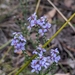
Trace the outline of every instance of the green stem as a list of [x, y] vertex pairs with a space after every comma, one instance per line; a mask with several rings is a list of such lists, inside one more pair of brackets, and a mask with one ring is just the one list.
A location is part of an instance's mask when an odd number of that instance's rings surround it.
[[35, 11], [37, 13], [40, 3], [41, 0], [38, 0]]
[[63, 65], [59, 63], [59, 65], [64, 72], [67, 73], [67, 70], [62, 66]]
[[68, 22], [70, 22], [75, 15], [75, 12], [67, 21], [67, 22], [65, 22], [61, 28], [47, 41], [49, 42], [46, 42], [43, 46], [43, 48], [47, 46], [57, 35], [61, 32], [64, 27], [67, 27], [65, 26], [69, 23]]
[[33, 55], [30, 60], [26, 62], [26, 63], [22, 65], [21, 69], [19, 69], [19, 71], [14, 75], [19, 75], [20, 72], [30, 64], [30, 62], [38, 55]]
[[17, 67], [16, 69], [9, 73], [8, 75], [11, 75], [19, 69]]
[[7, 46], [11, 41], [10, 39], [9, 41], [0, 47], [0, 50]]
[[11, 50], [12, 46], [10, 47], [9, 48], [0, 61], [0, 65], [1, 64], [3, 59], [6, 57], [7, 53]]

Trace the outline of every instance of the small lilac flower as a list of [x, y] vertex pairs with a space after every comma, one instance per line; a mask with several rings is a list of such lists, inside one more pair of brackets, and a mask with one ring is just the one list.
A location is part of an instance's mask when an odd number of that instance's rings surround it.
[[21, 42], [16, 45], [14, 46], [18, 51], [18, 49], [25, 50], [25, 49], [24, 45], [26, 44]]
[[38, 32], [42, 37], [46, 31], [47, 33], [47, 29], [39, 29], [39, 32]]
[[42, 56], [44, 52], [45, 52], [47, 51], [43, 48], [39, 47], [37, 47], [37, 49], [33, 51], [33, 54], [38, 54], [36, 55]]
[[58, 48], [54, 49], [56, 50], [52, 49], [51, 48], [50, 54], [51, 52], [51, 56], [57, 56], [55, 55], [59, 54]]
[[48, 21], [45, 25], [42, 25], [42, 28], [47, 29], [48, 29], [52, 26], [51, 25]]
[[37, 24], [37, 18], [36, 13], [32, 14], [28, 19], [29, 23], [30, 23], [28, 27], [27, 25], [27, 29], [28, 29], [32, 30], [30, 29]]
[[60, 56], [59, 55], [55, 58], [54, 62], [58, 63], [59, 59], [60, 61]]
[[57, 48], [55, 50], [53, 49], [52, 48], [50, 54], [51, 52], [51, 56], [50, 56], [52, 61], [57, 63], [60, 59], [60, 58], [59, 54], [58, 56], [59, 52]]
[[38, 32], [41, 36], [45, 35], [43, 34], [46, 33], [51, 26], [51, 24], [47, 22], [46, 24], [41, 26], [43, 28], [39, 29], [39, 32]]
[[13, 33], [14, 39], [17, 39], [19, 35], [20, 37], [21, 33], [22, 32], [15, 32]]
[[51, 56], [51, 58], [50, 58], [52, 62], [54, 62], [58, 63], [59, 59], [60, 61], [60, 56], [59, 55], [57, 56]]
[[32, 59], [31, 66], [33, 68], [31, 72], [36, 72], [37, 73], [41, 70], [41, 66], [38, 64], [39, 60], [35, 59], [33, 61]]
[[25, 50], [26, 39], [25, 39], [21, 33], [22, 32], [17, 32], [13, 33], [14, 37], [11, 41], [11, 45], [14, 46], [14, 50], [15, 48], [14, 52], [19, 52], [17, 51]]
[[36, 25], [36, 20], [31, 20], [30, 25], [26, 27], [28, 28], [26, 29], [30, 29], [30, 31], [32, 27]]
[[53, 62], [51, 58], [51, 56], [48, 56], [46, 57], [48, 61], [46, 61], [50, 64], [54, 63]]
[[22, 41], [26, 42], [26, 39], [22, 36], [24, 35], [20, 35], [18, 38]]
[[15, 36], [21, 33], [19, 32], [14, 32], [13, 35], [15, 35]]
[[28, 19], [29, 23], [31, 20], [36, 20], [37, 16], [35, 12], [34, 14], [31, 15]]
[[46, 16], [45, 16], [41, 17], [41, 18], [37, 20], [37, 24], [41, 26], [45, 24], [46, 18]]
[[33, 54], [37, 54], [39, 53], [35, 50], [34, 49]]
[[37, 47], [37, 48], [40, 52], [41, 53], [46, 52], [46, 50], [45, 49], [41, 47]]
[[47, 59], [48, 58], [43, 56], [41, 57], [40, 58], [39, 62], [40, 66], [41, 66], [47, 69], [48, 66], [50, 65]]
[[20, 41], [17, 39], [12, 39], [11, 42], [11, 46], [18, 45], [16, 44]]

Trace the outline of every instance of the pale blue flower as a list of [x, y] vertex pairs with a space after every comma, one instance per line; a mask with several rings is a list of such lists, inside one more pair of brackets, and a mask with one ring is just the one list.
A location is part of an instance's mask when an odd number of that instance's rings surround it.
[[40, 66], [41, 66], [47, 69], [50, 64], [49, 63], [47, 59], [48, 58], [43, 56], [41, 57], [40, 58], [39, 62]]
[[18, 39], [20, 39], [22, 41], [26, 42], [26, 40], [23, 36], [22, 33], [19, 37], [18, 35]]
[[36, 72], [37, 73], [41, 70], [41, 66], [38, 64], [39, 60], [35, 59], [33, 61], [32, 59], [31, 66], [33, 68], [31, 72]]
[[44, 32], [47, 32], [47, 29], [39, 29], [38, 33], [42, 36], [46, 33]]
[[11, 42], [11, 46], [18, 45], [16, 44], [20, 41], [17, 39], [12, 39]]
[[46, 50], [45, 49], [41, 47], [37, 47], [37, 49], [33, 51], [33, 54], [38, 54], [36, 55], [42, 56], [45, 51], [46, 53]]
[[60, 61], [60, 56], [59, 55], [55, 58], [54, 62], [58, 63], [59, 59]]
[[51, 49], [51, 53], [50, 51], [51, 55], [52, 56], [50, 56], [52, 61], [57, 63], [60, 59], [60, 57], [59, 53], [58, 48], [54, 49]]
[[34, 14], [33, 14], [27, 19], [29, 22], [30, 23], [28, 27], [27, 25], [27, 29], [31, 30], [31, 28], [37, 24], [37, 16], [35, 12]]
[[37, 47], [37, 50], [41, 51], [38, 53], [42, 54], [47, 51], [45, 49], [41, 47]]
[[36, 13], [33, 14], [27, 19], [30, 23], [31, 21], [32, 20], [36, 20], [37, 18], [37, 17]]
[[14, 37], [11, 41], [11, 44], [14, 48], [15, 49], [14, 52], [18, 52], [22, 50], [25, 50], [26, 40], [21, 33], [22, 32], [15, 32], [13, 33]]
[[59, 54], [58, 48], [54, 49], [51, 49], [50, 54], [51, 52], [51, 56], [57, 56], [55, 55]]
[[47, 29], [48, 29], [52, 26], [51, 25], [48, 21], [45, 25], [42, 25], [42, 28]]
[[45, 16], [41, 17], [41, 18], [37, 20], [37, 24], [41, 26], [41, 27], [45, 24], [46, 18], [46, 16]]

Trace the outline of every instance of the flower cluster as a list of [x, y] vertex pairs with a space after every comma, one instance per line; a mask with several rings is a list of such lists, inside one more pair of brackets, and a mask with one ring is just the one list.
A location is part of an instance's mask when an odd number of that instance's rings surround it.
[[50, 23], [46, 21], [46, 16], [45, 16], [41, 17], [41, 18], [37, 20], [37, 24], [41, 27], [39, 30], [39, 35], [40, 33], [42, 37], [43, 36], [45, 32], [49, 31], [48, 30], [51, 26], [51, 24]]
[[50, 54], [51, 52], [51, 57], [50, 58], [52, 62], [54, 62], [58, 63], [59, 59], [60, 61], [60, 57], [59, 54], [58, 56], [59, 52], [57, 48], [55, 50], [53, 49], [52, 48]]
[[25, 39], [21, 33], [22, 32], [15, 32], [13, 33], [14, 37], [11, 41], [11, 45], [14, 46], [14, 50], [15, 48], [14, 52], [18, 52], [22, 50], [25, 50], [26, 39]]
[[36, 13], [32, 14], [28, 19], [28, 20], [30, 24], [27, 28], [31, 30], [32, 27], [36, 25], [36, 26], [40, 26], [39, 31], [38, 29], [38, 33], [42, 36], [44, 35], [44, 33], [48, 31], [48, 30], [51, 26], [52, 25], [48, 22], [47, 21], [46, 19], [48, 18], [45, 16], [44, 16], [37, 20], [37, 16]]
[[33, 60], [32, 59], [31, 66], [33, 68], [31, 72], [36, 72], [37, 74], [40, 70], [41, 71], [42, 68], [48, 69], [47, 68], [50, 64], [48, 62], [47, 57], [41, 56], [37, 58]]
[[43, 68], [47, 69], [49, 65], [53, 63], [53, 62], [57, 63], [60, 59], [60, 58], [59, 54], [58, 56], [59, 52], [57, 48], [54, 50], [55, 49], [51, 49], [50, 54], [50, 56], [45, 56], [47, 57], [43, 56], [45, 54], [43, 54], [46, 50], [40, 47], [38, 47], [36, 51], [35, 49], [33, 52], [33, 54], [37, 54], [39, 56], [33, 60], [32, 59], [31, 66], [33, 68], [31, 72], [36, 72], [37, 74], [40, 70], [41, 72], [42, 67]]

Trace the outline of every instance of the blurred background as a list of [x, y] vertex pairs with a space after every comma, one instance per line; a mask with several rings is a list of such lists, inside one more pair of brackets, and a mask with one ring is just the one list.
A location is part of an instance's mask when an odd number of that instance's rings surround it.
[[[9, 45], [2, 48], [1, 47], [6, 43], [13, 38], [12, 32], [13, 34], [13, 32], [17, 32], [21, 31], [20, 26], [20, 22], [19, 22], [20, 20], [25, 22], [25, 23], [27, 22], [27, 18], [32, 14], [35, 12], [36, 7], [38, 0], [0, 0], [0, 75], [14, 75], [14, 74], [21, 66], [24, 62], [25, 57], [23, 56], [25, 55], [21, 54], [14, 53], [13, 48], [12, 50], [9, 43]], [[58, 35], [53, 41], [52, 39], [51, 45], [52, 43], [52, 48], [58, 47], [60, 52], [61, 59], [58, 65], [58, 66], [54, 72], [55, 72], [55, 75], [75, 75], [75, 29], [74, 31], [75, 27], [75, 16], [71, 21], [72, 27], [69, 25], [66, 26]], [[47, 34], [47, 39], [48, 39], [66, 22], [62, 15], [63, 15], [68, 19], [74, 12], [75, 14], [75, 0], [51, 0], [55, 6], [54, 8], [52, 5], [47, 1], [49, 0], [41, 0], [38, 11], [37, 10], [38, 17], [42, 17], [40, 16], [46, 15], [48, 20], [52, 25], [52, 26], [48, 33]], [[21, 73], [19, 74], [22, 75], [32, 75], [30, 71], [30, 65], [28, 68]], [[56, 6], [59, 11], [59, 12], [55, 9]], [[36, 36], [32, 36], [33, 40], [35, 37]], [[61, 16], [59, 13], [60, 11], [62, 14]]]

